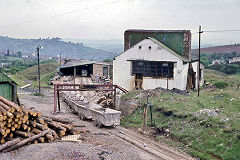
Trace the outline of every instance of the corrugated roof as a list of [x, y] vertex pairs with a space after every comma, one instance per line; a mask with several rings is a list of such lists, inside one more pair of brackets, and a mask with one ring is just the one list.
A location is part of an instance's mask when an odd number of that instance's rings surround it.
[[110, 64], [103, 62], [89, 61], [82, 61], [84, 62], [75, 63], [70, 65], [60, 66], [59, 69], [64, 68], [68, 68], [72, 67], [85, 65], [96, 64], [106, 65], [110, 65]]
[[189, 62], [189, 60], [183, 57], [169, 48], [165, 45], [157, 40], [157, 39], [149, 37], [148, 39], [152, 40], [154, 42], [162, 47], [174, 55], [179, 58], [184, 62]]
[[5, 74], [4, 73], [0, 71], [0, 82], [6, 82], [13, 83], [17, 84], [17, 83]]

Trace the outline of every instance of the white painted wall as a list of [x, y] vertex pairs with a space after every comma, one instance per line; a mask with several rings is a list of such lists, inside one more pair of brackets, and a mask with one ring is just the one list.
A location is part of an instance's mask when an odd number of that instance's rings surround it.
[[[198, 78], [198, 61], [194, 62], [193, 61], [192, 66], [195, 73], [196, 71], [196, 75], [195, 79], [196, 77], [196, 83], [195, 84], [196, 88], [195, 86], [196, 90], [198, 86], [197, 76]], [[201, 62], [200, 64], [201, 74], [200, 82], [200, 86], [202, 86], [204, 83], [204, 66]]]
[[[128, 90], [132, 90], [134, 88], [135, 84], [135, 77], [131, 75], [131, 72], [132, 62], [127, 60], [137, 60], [158, 61], [162, 61], [175, 62], [174, 67], [174, 77], [173, 79], [169, 79], [169, 89], [176, 88], [181, 90], [185, 90], [186, 88], [187, 82], [188, 64], [183, 64], [183, 61], [179, 58], [149, 39], [145, 39], [123, 53], [116, 57], [113, 61], [113, 83], [118, 85]], [[165, 78], [160, 78], [144, 77], [143, 80], [143, 89], [154, 89], [158, 87], [167, 88], [167, 79]], [[139, 46], [142, 46], [140, 50]], [[151, 46], [151, 49], [149, 49], [149, 46]]]

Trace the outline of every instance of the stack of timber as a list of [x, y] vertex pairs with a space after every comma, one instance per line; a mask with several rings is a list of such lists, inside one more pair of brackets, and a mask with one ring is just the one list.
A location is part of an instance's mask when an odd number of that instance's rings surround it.
[[0, 145], [0, 152], [6, 152], [11, 151], [22, 146], [26, 144], [36, 143], [51, 142], [66, 135], [80, 134], [79, 133], [84, 131], [75, 129], [70, 120], [61, 118], [53, 117], [45, 117], [39, 112], [32, 110], [27, 109], [23, 106], [19, 106], [16, 104], [0, 96]]

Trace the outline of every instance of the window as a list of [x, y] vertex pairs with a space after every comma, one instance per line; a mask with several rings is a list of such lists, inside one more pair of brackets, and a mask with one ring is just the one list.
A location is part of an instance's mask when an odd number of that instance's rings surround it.
[[173, 78], [173, 74], [174, 64], [173, 62], [164, 62], [146, 61], [132, 61], [132, 74], [141, 74], [146, 77], [160, 77], [167, 78], [165, 77], [172, 78]]

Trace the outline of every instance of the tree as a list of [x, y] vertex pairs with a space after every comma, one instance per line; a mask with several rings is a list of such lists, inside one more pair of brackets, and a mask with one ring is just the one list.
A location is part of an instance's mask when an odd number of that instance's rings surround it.
[[18, 52], [17, 53], [17, 57], [22, 57], [22, 52], [20, 51]]

